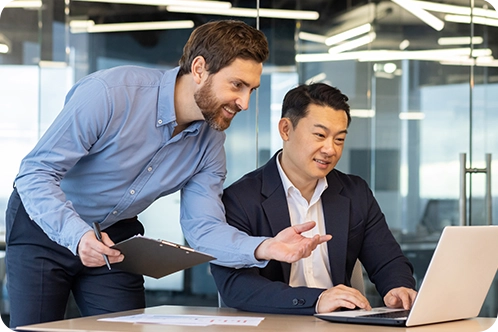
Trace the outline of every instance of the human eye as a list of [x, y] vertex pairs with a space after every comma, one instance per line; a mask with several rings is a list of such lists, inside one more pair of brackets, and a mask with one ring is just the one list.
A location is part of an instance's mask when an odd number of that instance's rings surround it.
[[340, 145], [344, 144], [345, 140], [345, 137], [338, 137], [334, 140], [336, 140], [336, 144]]
[[324, 134], [319, 132], [315, 132], [314, 135], [319, 138], [325, 138], [325, 135]]

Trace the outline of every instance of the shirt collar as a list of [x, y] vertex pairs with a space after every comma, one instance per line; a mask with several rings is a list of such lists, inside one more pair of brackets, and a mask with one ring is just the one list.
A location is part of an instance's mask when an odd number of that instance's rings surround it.
[[174, 103], [174, 99], [176, 79], [180, 68], [178, 67], [165, 71], [161, 80], [158, 95], [158, 106], [156, 124], [157, 126], [161, 126], [176, 121], [176, 117]]
[[[174, 99], [176, 80], [180, 67], [175, 67], [175, 68], [165, 71], [161, 80], [159, 91], [156, 125], [158, 127], [169, 124], [174, 128], [176, 125], [176, 117]], [[186, 133], [197, 133], [199, 129], [206, 121], [199, 120], [192, 123], [183, 131]]]
[[[278, 171], [287, 197], [290, 195], [290, 191], [293, 190], [300, 192], [294, 185], [285, 173], [280, 163], [280, 159], [282, 152], [279, 152], [276, 158], [276, 162]], [[324, 191], [328, 188], [328, 184], [326, 178], [324, 177], [318, 180], [313, 196], [310, 202], [310, 205], [314, 204], [321, 196]]]

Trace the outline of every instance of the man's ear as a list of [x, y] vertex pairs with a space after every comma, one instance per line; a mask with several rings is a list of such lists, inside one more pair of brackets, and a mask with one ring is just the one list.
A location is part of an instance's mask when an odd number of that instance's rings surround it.
[[205, 60], [203, 56], [197, 56], [192, 62], [191, 68], [191, 72], [193, 76], [196, 83], [199, 84], [202, 80], [202, 79], [206, 74], [207, 73]]
[[280, 135], [283, 141], [287, 141], [289, 138], [289, 134], [290, 132], [293, 128], [292, 124], [289, 118], [285, 118], [285, 117], [279, 120], [278, 126]]

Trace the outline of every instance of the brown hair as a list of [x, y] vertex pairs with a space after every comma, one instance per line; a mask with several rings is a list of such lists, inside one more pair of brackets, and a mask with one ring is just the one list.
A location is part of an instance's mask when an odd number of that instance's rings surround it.
[[230, 65], [236, 58], [241, 58], [245, 60], [253, 60], [259, 63], [266, 61], [269, 55], [269, 49], [267, 40], [264, 34], [258, 30], [241, 21], [233, 20], [222, 20], [207, 23], [198, 27], [193, 31], [184, 47], [183, 54], [179, 62], [180, 67], [179, 76], [190, 73], [192, 61], [198, 56], [204, 57], [210, 74], [214, 74], [223, 68]]

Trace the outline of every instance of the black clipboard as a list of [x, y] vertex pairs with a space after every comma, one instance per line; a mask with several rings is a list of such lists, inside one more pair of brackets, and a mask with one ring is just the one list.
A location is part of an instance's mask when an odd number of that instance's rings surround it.
[[158, 240], [149, 238], [139, 235], [137, 235], [114, 245], [110, 248], [120, 250], [125, 256], [123, 262], [112, 264], [112, 268], [114, 268], [133, 273], [149, 276], [158, 279], [165, 276], [215, 259], [213, 256], [200, 252], [188, 247], [164, 240]]

